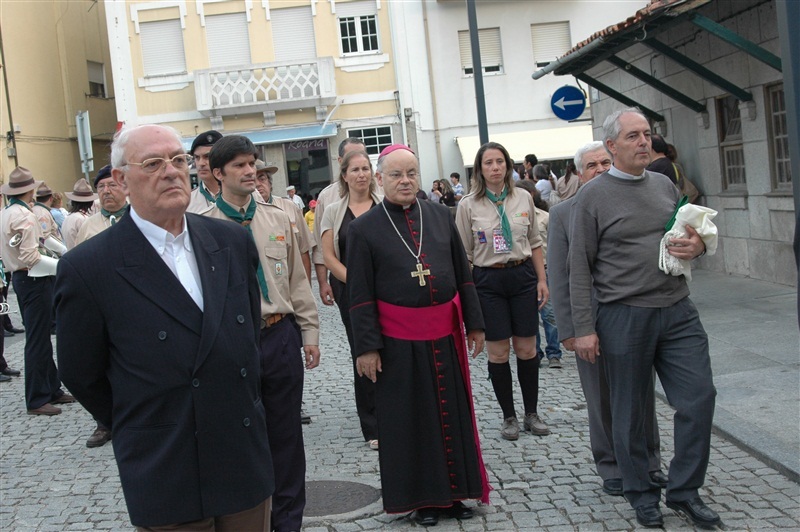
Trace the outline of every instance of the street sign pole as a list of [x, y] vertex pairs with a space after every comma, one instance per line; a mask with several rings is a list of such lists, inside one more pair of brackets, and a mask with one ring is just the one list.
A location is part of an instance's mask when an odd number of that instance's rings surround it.
[[485, 100], [480, 53], [480, 47], [479, 43], [475, 0], [466, 0], [472, 57], [474, 83], [476, 96], [477, 114], [480, 144], [483, 145], [489, 141], [486, 113]]

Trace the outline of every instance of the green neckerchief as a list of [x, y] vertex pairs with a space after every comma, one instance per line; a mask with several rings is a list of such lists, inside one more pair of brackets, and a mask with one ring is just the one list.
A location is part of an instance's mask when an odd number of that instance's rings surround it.
[[24, 207], [28, 210], [30, 211], [32, 210], [29, 205], [25, 202], [21, 200], [16, 197], [13, 197], [9, 199], [9, 204], [6, 208], [10, 207], [12, 205], [16, 204], [20, 205]]
[[212, 196], [210, 192], [206, 189], [205, 184], [201, 182], [199, 185], [199, 188], [201, 193], [210, 203], [215, 204], [217, 200], [218, 199], [213, 196]]
[[486, 196], [494, 203], [499, 215], [500, 215], [502, 232], [505, 242], [509, 249], [511, 249], [513, 241], [511, 226], [505, 212], [504, 201], [508, 195], [508, 189], [506, 186], [498, 197], [496, 196], [486, 187]]
[[[251, 222], [256, 211], [257, 204], [255, 200], [251, 198], [247, 210], [243, 216], [237, 209], [225, 202], [221, 194], [216, 201], [216, 205], [222, 213], [232, 220], [247, 228], [255, 242], [251, 227]], [[271, 302], [268, 296], [268, 288], [260, 258], [257, 273], [258, 281], [262, 294], [267, 302]]]
[[665, 231], [670, 231], [675, 223], [678, 212], [680, 208], [690, 202], [688, 196], [684, 195], [678, 202], [674, 211], [669, 221], [665, 226]]
[[50, 211], [50, 207], [42, 203], [37, 201], [36, 203], [35, 201], [35, 205], [37, 205], [46, 209], [47, 209], [48, 213]]
[[[101, 214], [105, 217], [111, 219], [111, 225], [114, 225], [127, 211], [128, 206], [126, 205], [115, 212], [111, 212], [101, 207]], [[112, 219], [111, 217], [115, 217]]]

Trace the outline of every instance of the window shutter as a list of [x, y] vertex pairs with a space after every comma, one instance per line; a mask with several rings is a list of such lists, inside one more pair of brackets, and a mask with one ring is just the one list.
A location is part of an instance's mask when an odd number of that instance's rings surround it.
[[[500, 28], [487, 28], [478, 30], [479, 46], [480, 46], [482, 67], [485, 69], [488, 67], [496, 67], [502, 65], [502, 53], [500, 39]], [[458, 32], [460, 54], [461, 58], [462, 69], [472, 68], [472, 55], [469, 31], [465, 30]]]
[[245, 13], [233, 13], [205, 17], [209, 63], [211, 67], [225, 67], [249, 65], [251, 60], [248, 25]]
[[310, 7], [271, 9], [271, 23], [276, 61], [288, 61], [312, 59], [317, 57], [312, 14]]
[[571, 46], [570, 30], [568, 21], [560, 22], [531, 25], [531, 35], [534, 61], [537, 66], [543, 66], [563, 55], [570, 50]]
[[94, 83], [105, 85], [105, 79], [103, 65], [104, 64], [92, 61], [87, 61], [88, 74], [89, 82]]
[[370, 15], [377, 15], [376, 3], [375, 0], [360, 0], [362, 1], [344, 2], [336, 2], [336, 17], [343, 18]]
[[186, 72], [186, 67], [182, 29], [178, 19], [140, 23], [140, 37], [142, 50], [143, 64], [145, 76], [153, 76]]

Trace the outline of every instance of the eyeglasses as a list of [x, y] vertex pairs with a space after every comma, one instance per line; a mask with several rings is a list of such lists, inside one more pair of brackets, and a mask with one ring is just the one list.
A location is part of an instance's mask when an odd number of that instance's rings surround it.
[[398, 180], [405, 176], [406, 177], [411, 180], [416, 180], [419, 178], [419, 174], [413, 170], [408, 172], [404, 172], [394, 171], [387, 174], [392, 180]]
[[177, 170], [187, 170], [192, 162], [193, 158], [191, 155], [185, 154], [179, 154], [170, 159], [158, 158], [153, 158], [147, 159], [140, 163], [127, 162], [126, 165], [131, 165], [140, 166], [143, 171], [148, 174], [155, 174], [162, 171], [166, 168], [168, 161]]
[[107, 189], [110, 190], [114, 190], [120, 187], [119, 186], [116, 182], [111, 181], [113, 182], [105, 183], [101, 183], [96, 186], [97, 190], [100, 191]]

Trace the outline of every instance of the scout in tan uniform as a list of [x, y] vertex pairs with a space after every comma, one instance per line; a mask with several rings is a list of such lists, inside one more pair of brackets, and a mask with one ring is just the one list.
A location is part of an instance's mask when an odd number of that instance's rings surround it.
[[54, 360], [50, 332], [52, 324], [53, 278], [55, 274], [55, 260], [40, 254], [41, 228], [29, 205], [34, 197], [34, 191], [39, 184], [28, 169], [18, 166], [10, 173], [8, 183], [3, 185], [1, 191], [9, 197], [9, 204], [3, 211], [0, 226], [0, 252], [6, 269], [12, 273], [12, 284], [17, 297], [25, 326], [25, 390], [27, 413], [34, 415], [56, 415], [61, 413], [61, 409], [53, 405], [75, 402], [74, 398], [61, 389]]
[[189, 154], [193, 156], [198, 179], [198, 186], [191, 192], [190, 201], [187, 212], [201, 213], [207, 210], [215, 204], [216, 199], [220, 192], [220, 185], [213, 175], [209, 166], [209, 154], [214, 144], [224, 137], [218, 131], [210, 130], [197, 136], [192, 144]]
[[43, 181], [36, 191], [36, 202], [32, 207], [32, 211], [36, 216], [42, 230], [42, 238], [46, 239], [51, 236], [56, 238], [60, 238], [60, 232], [57, 224], [51, 213], [53, 197], [53, 191]]
[[112, 178], [110, 165], [106, 165], [99, 170], [94, 180], [95, 189], [97, 190], [101, 207], [100, 211], [90, 216], [81, 227], [76, 238], [75, 246], [107, 229], [120, 220], [127, 212], [128, 208], [126, 190]]
[[311, 262], [310, 253], [314, 245], [313, 236], [304, 221], [302, 212], [292, 200], [272, 195], [272, 176], [278, 171], [278, 167], [273, 164], [268, 164], [258, 159], [256, 163], [257, 176], [256, 191], [267, 203], [276, 205], [286, 213], [290, 220], [300, 251], [303, 266], [310, 283], [311, 277]]
[[490, 141], [479, 149], [475, 159], [473, 183], [473, 192], [460, 201], [456, 217], [456, 224], [468, 258], [473, 263], [473, 276], [486, 324], [486, 344], [489, 355], [489, 376], [504, 418], [500, 434], [503, 439], [516, 440], [519, 436], [519, 425], [514, 406], [509, 356], [512, 339], [517, 361], [518, 375], [525, 409], [524, 428], [537, 435], [550, 434], [549, 429], [537, 413], [539, 372], [535, 343], [538, 330], [538, 311], [549, 297], [542, 251], [543, 242], [538, 232], [533, 200], [529, 193], [514, 190], [512, 176], [513, 162], [502, 145]]
[[72, 192], [66, 192], [65, 194], [71, 202], [70, 214], [66, 217], [62, 227], [62, 233], [65, 245], [68, 251], [77, 245], [77, 237], [81, 227], [91, 214], [90, 211], [98, 197], [92, 190], [91, 186], [86, 179], [82, 178], [75, 183]]
[[211, 152], [210, 165], [215, 177], [222, 182], [222, 192], [215, 207], [203, 214], [220, 219], [230, 219], [250, 229], [259, 252], [260, 262], [258, 274], [262, 298], [262, 327], [260, 337], [261, 359], [261, 394], [266, 413], [269, 441], [274, 463], [275, 483], [272, 512], [272, 525], [275, 530], [300, 530], [305, 503], [305, 457], [300, 416], [304, 376], [301, 349], [305, 352], [305, 369], [312, 369], [319, 364], [319, 320], [312, 292], [302, 265], [299, 248], [288, 216], [281, 208], [258, 199], [252, 194], [256, 186], [256, 148], [249, 139], [233, 134], [218, 141]]
[[[100, 211], [92, 215], [84, 222], [79, 231], [75, 242], [76, 246], [93, 237], [115, 224], [128, 210], [126, 189], [113, 178], [110, 165], [106, 165], [99, 170], [94, 180], [94, 185], [98, 193], [101, 207]], [[103, 425], [100, 421], [96, 420], [96, 428], [86, 442], [86, 447], [93, 448], [102, 446], [112, 439], [112, 431]]]

